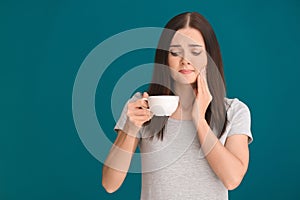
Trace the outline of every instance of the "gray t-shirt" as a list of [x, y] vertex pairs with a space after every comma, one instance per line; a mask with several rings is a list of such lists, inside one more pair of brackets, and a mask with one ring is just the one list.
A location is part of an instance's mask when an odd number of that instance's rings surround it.
[[[179, 120], [171, 118], [166, 118], [166, 122], [164, 136], [162, 141], [155, 136], [150, 139], [153, 134], [148, 131], [147, 127], [142, 127], [139, 133], [141, 138], [139, 144], [141, 154], [142, 168], [142, 183], [141, 200], [191, 199], [212, 200], [228, 200], [228, 191], [220, 180], [211, 169], [201, 149], [196, 130], [192, 120]], [[219, 140], [224, 145], [227, 137], [237, 134], [243, 134], [247, 135], [249, 139], [249, 144], [253, 140], [250, 128], [251, 121], [250, 112], [247, 106], [236, 98], [232, 99], [225, 98], [225, 103], [227, 111], [228, 124], [224, 133]], [[115, 126], [115, 130], [123, 129], [127, 118], [126, 114], [127, 108], [127, 103], [123, 110], [120, 118]], [[137, 93], [128, 101], [134, 101], [142, 97], [141, 93]]]

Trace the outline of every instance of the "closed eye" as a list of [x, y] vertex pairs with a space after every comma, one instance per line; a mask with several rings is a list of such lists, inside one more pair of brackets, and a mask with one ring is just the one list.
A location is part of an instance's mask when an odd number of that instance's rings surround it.
[[178, 56], [182, 53], [180, 52], [170, 51], [170, 54], [173, 56]]
[[199, 51], [195, 52], [195, 51], [191, 53], [195, 56], [196, 56], [200, 55], [202, 52], [203, 51]]

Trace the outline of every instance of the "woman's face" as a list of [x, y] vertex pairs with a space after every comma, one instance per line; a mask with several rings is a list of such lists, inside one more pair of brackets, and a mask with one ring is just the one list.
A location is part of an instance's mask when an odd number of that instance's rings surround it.
[[171, 70], [171, 75], [174, 80], [180, 83], [185, 84], [190, 84], [195, 82], [200, 71], [206, 66], [207, 60], [205, 48], [205, 43], [201, 33], [197, 29], [186, 27], [177, 31], [172, 40], [170, 45], [168, 57], [168, 63]]

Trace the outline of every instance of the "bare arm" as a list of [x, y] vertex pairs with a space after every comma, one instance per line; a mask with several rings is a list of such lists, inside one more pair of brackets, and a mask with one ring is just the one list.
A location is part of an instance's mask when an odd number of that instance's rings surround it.
[[223, 183], [228, 190], [232, 190], [236, 188], [241, 182], [246, 172], [248, 167], [249, 157], [248, 140], [248, 136], [240, 134], [234, 135], [227, 138], [225, 146], [224, 147], [221, 143], [213, 133], [205, 120], [203, 120], [199, 123], [198, 136], [199, 140], [207, 160], [212, 169], [219, 178]]
[[117, 190], [122, 184], [127, 174], [127, 172], [129, 168], [132, 156], [136, 149], [138, 144], [138, 138], [131, 136], [120, 130], [112, 148], [111, 149], [106, 161], [103, 167], [102, 176], [102, 184], [104, 188], [105, 188], [107, 192], [111, 193]]
[[198, 137], [203, 151], [210, 166], [215, 173], [223, 183], [228, 190], [232, 190], [236, 188], [241, 182], [246, 172], [248, 167], [249, 157], [248, 140], [248, 136], [240, 134], [228, 137], [224, 147], [212, 131], [209, 126], [205, 118], [205, 113], [209, 104], [212, 99], [207, 83], [206, 78], [205, 71], [201, 72], [197, 79], [198, 86], [197, 93], [193, 109], [193, 118], [195, 125], [197, 128]]
[[[143, 108], [148, 108], [148, 104], [144, 100], [140, 99], [136, 101], [128, 103], [127, 116], [127, 121], [123, 130], [118, 130], [118, 135], [103, 166], [102, 175], [102, 184], [106, 191], [110, 193], [115, 192], [122, 184], [127, 174], [131, 161], [133, 153], [135, 152], [138, 144], [139, 139], [137, 137], [138, 132], [143, 124], [151, 119], [151, 115], [150, 111]], [[146, 97], [149, 95], [145, 92], [142, 97]]]

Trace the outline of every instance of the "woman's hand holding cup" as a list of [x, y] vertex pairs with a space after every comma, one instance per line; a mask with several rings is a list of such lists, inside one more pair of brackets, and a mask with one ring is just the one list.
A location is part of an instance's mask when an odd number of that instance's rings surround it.
[[143, 94], [143, 98], [136, 100], [136, 101], [128, 103], [127, 115], [128, 119], [126, 123], [126, 133], [131, 135], [136, 136], [136, 135], [143, 124], [151, 119], [153, 115], [150, 110], [149, 107], [148, 103], [144, 98], [146, 98], [149, 96], [145, 91]]

